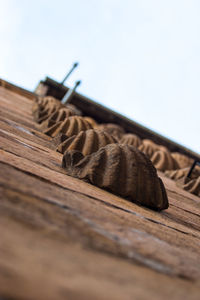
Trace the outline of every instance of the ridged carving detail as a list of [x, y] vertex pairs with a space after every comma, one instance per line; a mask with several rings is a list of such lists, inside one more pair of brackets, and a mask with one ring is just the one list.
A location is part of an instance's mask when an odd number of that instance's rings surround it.
[[39, 99], [37, 102], [34, 103], [32, 110], [33, 116], [36, 122], [40, 123], [47, 119], [49, 115], [50, 115], [60, 108], [64, 106], [63, 105], [60, 101], [53, 97], [50, 96]]
[[116, 143], [117, 141], [114, 137], [108, 134], [108, 133], [101, 130], [90, 129], [88, 130], [79, 132], [78, 134], [71, 137], [66, 140], [57, 147], [57, 151], [61, 153], [65, 153], [66, 151], [75, 150], [80, 151], [85, 156], [93, 153], [97, 151], [102, 147], [106, 146], [108, 144]]
[[71, 176], [87, 181], [99, 187], [126, 198], [132, 201], [156, 210], [160, 210], [168, 208], [168, 201], [165, 189], [161, 179], [157, 175], [156, 170], [148, 158], [134, 147], [129, 145], [115, 144], [110, 144], [101, 148], [96, 152], [85, 157], [78, 151], [69, 151], [64, 154], [62, 166], [66, 169], [66, 173]]
[[107, 123], [105, 124], [101, 124], [97, 126], [97, 129], [99, 129], [109, 133], [110, 134], [114, 136], [119, 140], [120, 140], [125, 133], [124, 129], [120, 126], [116, 124], [111, 123]]
[[124, 134], [122, 138], [120, 140], [120, 144], [124, 144], [131, 145], [137, 148], [142, 144], [142, 141], [137, 135], [129, 133], [130, 134]]
[[40, 98], [35, 101], [33, 105], [32, 110], [33, 116], [36, 122], [41, 123], [46, 120], [54, 113], [58, 113], [58, 111], [64, 109], [68, 109], [71, 113], [71, 115], [82, 115], [81, 111], [71, 104], [63, 104], [57, 99], [51, 96], [47, 96], [47, 97]]
[[71, 110], [74, 114], [74, 115], [81, 116], [82, 116], [82, 114], [81, 110], [76, 107], [75, 105], [68, 103], [66, 103], [65, 106], [66, 107]]
[[156, 144], [152, 141], [148, 139], [144, 139], [142, 142], [142, 144], [137, 148], [141, 151], [150, 158], [151, 158], [154, 153], [155, 152], [159, 150], [166, 151], [168, 151], [166, 147], [159, 145]]
[[185, 179], [181, 184], [177, 183], [177, 185], [181, 185], [182, 188], [187, 191], [198, 196], [200, 196], [200, 176], [194, 179], [189, 180]]
[[[178, 180], [182, 178], [186, 177], [190, 169], [191, 168], [182, 168], [184, 169], [171, 170], [165, 171], [165, 175], [170, 178], [174, 180]], [[194, 179], [200, 176], [200, 168], [196, 167], [193, 171], [191, 175], [190, 176], [191, 179]]]
[[89, 122], [92, 126], [94, 128], [98, 126], [97, 122], [92, 118], [87, 116], [83, 118], [85, 119], [85, 120]]
[[39, 129], [43, 131], [44, 130], [52, 126], [56, 123], [64, 120], [71, 116], [75, 115], [75, 113], [68, 108], [66, 107], [62, 107], [57, 109], [56, 109], [54, 113], [53, 113], [45, 120], [40, 124]]
[[192, 159], [187, 156], [177, 152], [173, 152], [172, 154], [171, 152], [172, 157], [176, 160], [179, 166], [179, 168], [182, 168], [180, 169], [185, 168], [191, 166], [193, 162], [193, 159]]
[[86, 131], [84, 130], [92, 129], [92, 125], [86, 121], [83, 117], [79, 116], [72, 116], [62, 121], [58, 122], [46, 130], [44, 130], [44, 133], [52, 137], [54, 137], [58, 135], [59, 134], [63, 134], [67, 136], [68, 137], [72, 137], [70, 136], [76, 135], [81, 131]]
[[177, 186], [178, 186], [189, 192], [198, 196], [200, 196], [200, 168], [197, 166], [193, 171], [190, 176], [191, 177], [187, 177], [190, 168], [185, 168], [173, 171], [166, 171], [165, 174], [168, 177], [176, 181]]
[[150, 158], [153, 164], [156, 168], [157, 169], [161, 171], [170, 170], [174, 170], [179, 168], [179, 166], [175, 159], [172, 157], [170, 152], [169, 151], [165, 151], [159, 150], [154, 152], [151, 158]]
[[183, 168], [185, 169], [171, 170], [165, 171], [165, 175], [171, 179], [176, 180], [178, 180], [184, 177], [188, 174], [189, 170], [189, 168]]
[[55, 98], [51, 96], [48, 96], [44, 97], [40, 97], [36, 98], [36, 99], [33, 104], [32, 108], [32, 112], [34, 113], [39, 110], [44, 109], [46, 105], [54, 103], [60, 103], [60, 101]]

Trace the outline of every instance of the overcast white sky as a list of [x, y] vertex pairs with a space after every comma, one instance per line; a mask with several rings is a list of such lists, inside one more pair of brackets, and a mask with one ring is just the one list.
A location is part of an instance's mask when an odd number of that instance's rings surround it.
[[56, 80], [61, 81], [74, 62], [79, 61], [80, 65], [70, 78], [66, 84], [72, 87], [76, 80], [81, 79], [82, 84], [77, 91], [172, 139], [200, 153], [200, 0], [194, 0], [69, 0], [64, 1], [38, 0], [0, 0], [0, 77], [30, 90], [34, 89], [39, 81], [48, 75]]

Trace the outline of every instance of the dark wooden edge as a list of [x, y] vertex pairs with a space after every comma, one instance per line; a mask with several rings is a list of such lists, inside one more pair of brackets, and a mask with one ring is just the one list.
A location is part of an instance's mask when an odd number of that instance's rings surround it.
[[16, 93], [29, 99], [33, 100], [37, 97], [36, 93], [32, 92], [29, 91], [25, 89], [15, 85], [11, 83], [0, 78], [0, 86], [4, 87], [4, 88]]
[[60, 100], [61, 100], [66, 93], [69, 89], [69, 88], [54, 80], [48, 77], [46, 77], [44, 81], [40, 81], [36, 88], [34, 92], [39, 96], [52, 96]]

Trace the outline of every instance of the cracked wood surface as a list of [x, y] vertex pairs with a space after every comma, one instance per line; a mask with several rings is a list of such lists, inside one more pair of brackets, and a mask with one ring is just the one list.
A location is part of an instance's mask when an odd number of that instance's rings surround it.
[[0, 89], [0, 213], [0, 298], [7, 299], [170, 299], [199, 299], [200, 283], [200, 199], [178, 188], [173, 181], [167, 178], [159, 172], [167, 190], [170, 206], [168, 210], [159, 213], [137, 205], [77, 179], [67, 176], [61, 166], [62, 155], [54, 151], [52, 145], [52, 139], [39, 132], [31, 114], [32, 100], [1, 87]]

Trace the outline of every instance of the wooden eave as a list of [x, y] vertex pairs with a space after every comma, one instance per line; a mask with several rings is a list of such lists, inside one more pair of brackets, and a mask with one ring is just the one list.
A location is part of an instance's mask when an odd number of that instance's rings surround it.
[[168, 209], [159, 213], [137, 205], [80, 180], [67, 176], [61, 166], [62, 155], [55, 151], [50, 138], [40, 132], [32, 117], [31, 110], [34, 98], [28, 93], [22, 93], [22, 89], [5, 84], [0, 86], [0, 240], [0, 298], [16, 300], [92, 299], [102, 300], [151, 299], [188, 299], [195, 300], [199, 299], [200, 283], [200, 202], [199, 198], [177, 187], [173, 181], [165, 177], [163, 173], [158, 172], [165, 185], [170, 205]]
[[[159, 134], [124, 116], [90, 99], [79, 93], [75, 92], [73, 97], [70, 99], [69, 103], [73, 104], [81, 110], [84, 114], [94, 118], [97, 122], [102, 123], [115, 123], [123, 127], [127, 133], [132, 133], [137, 134], [140, 138], [145, 139], [149, 139], [153, 141], [158, 144], [162, 145], [168, 148], [172, 152], [178, 152], [186, 155], [196, 160], [200, 160], [200, 154], [197, 153]], [[35, 91], [36, 94], [45, 95], [49, 95], [53, 96], [58, 99], [61, 100], [69, 88], [62, 85], [58, 82], [48, 77], [45, 80], [40, 82], [37, 87]]]

